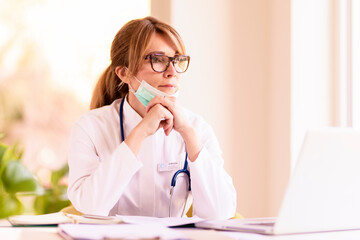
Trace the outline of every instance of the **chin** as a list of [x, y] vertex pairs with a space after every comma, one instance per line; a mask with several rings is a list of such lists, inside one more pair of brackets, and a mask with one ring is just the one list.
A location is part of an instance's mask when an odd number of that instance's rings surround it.
[[177, 91], [177, 89], [169, 89], [165, 88], [164, 90], [164, 88], [160, 88], [159, 90], [167, 94], [172, 95], [176, 93]]

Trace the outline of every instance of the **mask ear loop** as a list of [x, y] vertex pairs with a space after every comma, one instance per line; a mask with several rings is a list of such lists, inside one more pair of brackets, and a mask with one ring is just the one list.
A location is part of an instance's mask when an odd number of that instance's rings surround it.
[[119, 91], [127, 84], [121, 80], [122, 81], [118, 84], [117, 89]]
[[[130, 80], [128, 84], [129, 88], [129, 92], [130, 91], [135, 94], [136, 92], [134, 88], [132, 87], [130, 83], [131, 82]], [[135, 76], [131, 74], [131, 77], [132, 75], [135, 79], [136, 80], [141, 84], [141, 81]], [[128, 68], [126, 67], [125, 66], [126, 71], [129, 71], [130, 72]]]

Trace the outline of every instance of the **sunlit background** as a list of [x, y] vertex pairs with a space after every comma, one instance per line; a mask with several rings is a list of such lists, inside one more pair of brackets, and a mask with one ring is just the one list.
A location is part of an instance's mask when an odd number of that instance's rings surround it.
[[24, 149], [23, 161], [31, 171], [36, 172], [45, 182], [49, 177], [49, 171], [57, 169], [66, 164], [69, 133], [73, 122], [88, 109], [93, 87], [102, 71], [109, 65], [111, 41], [122, 25], [132, 19], [146, 16], [150, 14], [150, 0], [108, 0], [104, 1], [66, 0], [62, 1], [52, 0], [0, 0], [0, 131], [5, 133], [4, 142], [11, 143], [17, 141]]

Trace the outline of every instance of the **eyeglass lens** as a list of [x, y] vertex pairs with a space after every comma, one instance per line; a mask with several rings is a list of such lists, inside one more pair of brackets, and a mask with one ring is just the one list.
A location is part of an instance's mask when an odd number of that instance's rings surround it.
[[[166, 71], [167, 68], [170, 63], [170, 60], [168, 56], [162, 55], [155, 55], [151, 56], [151, 61], [153, 69], [158, 72], [162, 72]], [[189, 59], [188, 56], [176, 56], [173, 61], [175, 69], [177, 72], [181, 73], [186, 71], [189, 63]]]

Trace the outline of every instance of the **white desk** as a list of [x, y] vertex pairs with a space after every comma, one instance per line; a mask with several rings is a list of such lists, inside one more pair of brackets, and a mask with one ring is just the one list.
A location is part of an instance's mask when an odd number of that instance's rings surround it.
[[[360, 240], [360, 230], [319, 233], [293, 235], [275, 236], [268, 236], [256, 234], [221, 231], [207, 230], [192, 228], [176, 228], [175, 230], [183, 233], [188, 239], [195, 240], [205, 239], [208, 240], [226, 240], [230, 239], [253, 240], [314, 240], [347, 240], [349, 239]], [[64, 240], [61, 236], [57, 234], [57, 227], [12, 227], [4, 220], [0, 220], [0, 240], [28, 240], [32, 239], [41, 240]]]

